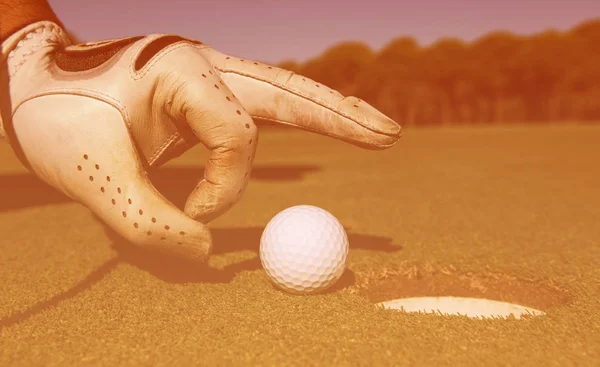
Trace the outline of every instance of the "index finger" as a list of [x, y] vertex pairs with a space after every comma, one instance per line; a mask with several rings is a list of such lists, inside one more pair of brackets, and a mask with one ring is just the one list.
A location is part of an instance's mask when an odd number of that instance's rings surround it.
[[352, 96], [346, 97], [324, 85], [290, 71], [248, 60], [228, 56], [204, 45], [201, 52], [221, 74], [222, 78], [255, 121], [267, 121], [295, 127], [336, 138], [369, 149], [383, 149], [393, 146], [398, 140], [401, 134], [401, 128], [397, 123], [364, 101]]

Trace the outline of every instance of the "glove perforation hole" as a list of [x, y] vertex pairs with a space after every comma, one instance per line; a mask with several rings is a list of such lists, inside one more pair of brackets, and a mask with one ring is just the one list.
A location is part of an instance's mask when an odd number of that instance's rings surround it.
[[99, 170], [100, 168], [100, 167], [97, 163], [95, 166], [96, 170]]
[[202, 77], [207, 78], [207, 77], [203, 72], [202, 75], [201, 73]]
[[231, 101], [231, 98], [228, 96], [226, 96], [227, 101]]
[[117, 190], [117, 191], [120, 195], [122, 191], [120, 187], [118, 187]]
[[116, 205], [116, 200], [113, 198], [111, 201], [113, 205]]
[[136, 228], [140, 227], [138, 226], [140, 225], [136, 222], [132, 225]]
[[89, 176], [89, 180], [92, 181], [94, 181], [94, 177], [93, 176]]
[[220, 89], [218, 85], [216, 84], [214, 84], [214, 86], [216, 89]]
[[143, 215], [143, 211], [141, 208], [138, 213], [140, 214], [138, 215]]
[[77, 166], [77, 169], [80, 171], [82, 171], [82, 166], [78, 165], [80, 166]]
[[127, 213], [124, 211], [123, 210], [122, 215], [125, 219], [127, 217]]
[[245, 126], [248, 130], [250, 128], [250, 124], [246, 123]]
[[152, 223], [156, 223], [157, 219], [156, 221], [156, 218], [153, 217], [152, 219]]
[[82, 157], [86, 160], [88, 160], [88, 158], [89, 158], [87, 154], [86, 154]]
[[110, 176], [107, 176], [106, 179], [109, 183], [111, 180]]
[[128, 204], [132, 205], [130, 204], [132, 204], [132, 200], [130, 199], [128, 199]]
[[164, 229], [165, 227], [165, 230], [169, 231], [167, 230], [170, 230], [170, 226], [169, 225], [165, 225]]
[[105, 192], [105, 188], [103, 187], [101, 187], [100, 190], [103, 194]]

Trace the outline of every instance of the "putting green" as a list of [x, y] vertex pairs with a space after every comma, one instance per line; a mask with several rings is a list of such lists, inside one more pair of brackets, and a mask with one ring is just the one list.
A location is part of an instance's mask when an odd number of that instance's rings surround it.
[[[318, 135], [287, 129], [262, 129], [252, 180], [241, 202], [211, 224], [216, 250], [206, 267], [194, 267], [138, 251], [111, 233], [86, 208], [70, 201], [25, 172], [4, 142], [0, 147], [0, 366], [73, 365], [353, 365], [386, 366], [411, 365], [592, 365], [600, 359], [600, 168], [600, 126], [567, 125], [558, 126], [407, 129], [398, 145], [386, 151], [367, 151]], [[259, 238], [266, 223], [281, 209], [300, 204], [318, 205], [334, 214], [347, 229], [350, 245], [348, 270], [329, 293], [312, 296], [287, 295], [271, 285], [258, 259]], [[407, 313], [379, 308], [375, 303], [402, 298], [443, 296], [481, 298], [514, 303], [542, 311], [545, 316], [481, 320], [460, 316]], [[207, 152], [198, 147], [151, 174], [157, 188], [179, 206], [200, 176]]]

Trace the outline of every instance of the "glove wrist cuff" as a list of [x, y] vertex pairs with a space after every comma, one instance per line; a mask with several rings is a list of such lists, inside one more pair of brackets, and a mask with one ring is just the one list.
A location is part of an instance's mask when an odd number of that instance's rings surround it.
[[8, 67], [8, 73], [9, 79], [17, 73], [20, 66], [26, 63], [28, 57], [36, 52], [43, 46], [53, 44], [70, 45], [71, 41], [66, 33], [60, 26], [53, 22], [47, 21], [43, 21], [31, 24], [14, 33], [3, 42], [0, 57], [3, 67]]
[[[15, 87], [10, 84], [15, 82], [15, 76], [19, 71], [35, 53], [45, 46], [56, 44], [68, 46], [71, 42], [67, 34], [60, 26], [53, 22], [49, 21], [42, 21], [27, 25], [18, 31], [14, 33], [2, 42], [0, 54], [0, 97], [3, 100], [2, 107], [9, 110], [3, 111], [2, 116], [12, 116], [12, 107], [15, 103], [9, 99], [15, 95], [10, 91]], [[5, 136], [2, 118], [0, 118], [0, 138]], [[27, 80], [21, 80], [20, 83], [27, 83]], [[12, 103], [3, 103], [7, 101]]]

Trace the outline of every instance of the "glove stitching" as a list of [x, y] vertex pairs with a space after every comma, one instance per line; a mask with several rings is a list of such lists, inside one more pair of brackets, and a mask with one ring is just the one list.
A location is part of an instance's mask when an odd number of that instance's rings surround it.
[[379, 131], [374, 130], [372, 126], [365, 125], [365, 123], [356, 119], [349, 115], [343, 112], [331, 107], [326, 104], [326, 102], [320, 99], [290, 88], [287, 88], [279, 83], [272, 82], [246, 73], [241, 72], [237, 70], [224, 68], [214, 67], [219, 71], [223, 73], [230, 73], [235, 74], [246, 77], [269, 84], [273, 86], [282, 90], [300, 97], [304, 99], [317, 104], [324, 108], [333, 112], [352, 121], [373, 132], [380, 133]]
[[[129, 72], [132, 79], [137, 80], [143, 78], [150, 70], [154, 65], [164, 57], [168, 55], [173, 52], [182, 48], [189, 47], [193, 48], [192, 44], [188, 43], [189, 41], [182, 40], [180, 45], [179, 42], [169, 46], [166, 50], [163, 50], [156, 54], [149, 63], [148, 63], [139, 71], [135, 72], [133, 68], [130, 68]], [[141, 46], [132, 56], [130, 60], [130, 65], [134, 65], [134, 59], [139, 56], [142, 49]]]
[[151, 166], [158, 159], [160, 155], [162, 155], [175, 140], [179, 137], [179, 133], [174, 133], [174, 134], [164, 141], [163, 143], [151, 157], [149, 163]]
[[68, 89], [49, 89], [45, 91], [36, 93], [25, 98], [14, 107], [15, 111], [23, 104], [28, 101], [41, 97], [51, 95], [76, 95], [90, 98], [98, 100], [112, 106], [120, 112], [125, 123], [129, 130], [131, 126], [129, 115], [126, 106], [122, 105], [119, 101], [110, 96], [103, 93], [91, 90], [74, 88], [70, 88]]
[[[251, 115], [252, 118], [260, 119], [278, 123], [284, 125], [291, 126], [303, 130], [312, 132], [331, 137], [354, 144], [357, 144], [354, 140], [346, 138], [343, 136], [328, 132], [324, 132], [317, 129], [309, 128], [311, 127], [300, 126], [290, 122], [282, 120], [271, 118], [254, 115]], [[376, 146], [383, 147], [392, 147], [395, 143], [391, 144], [376, 144]]]

